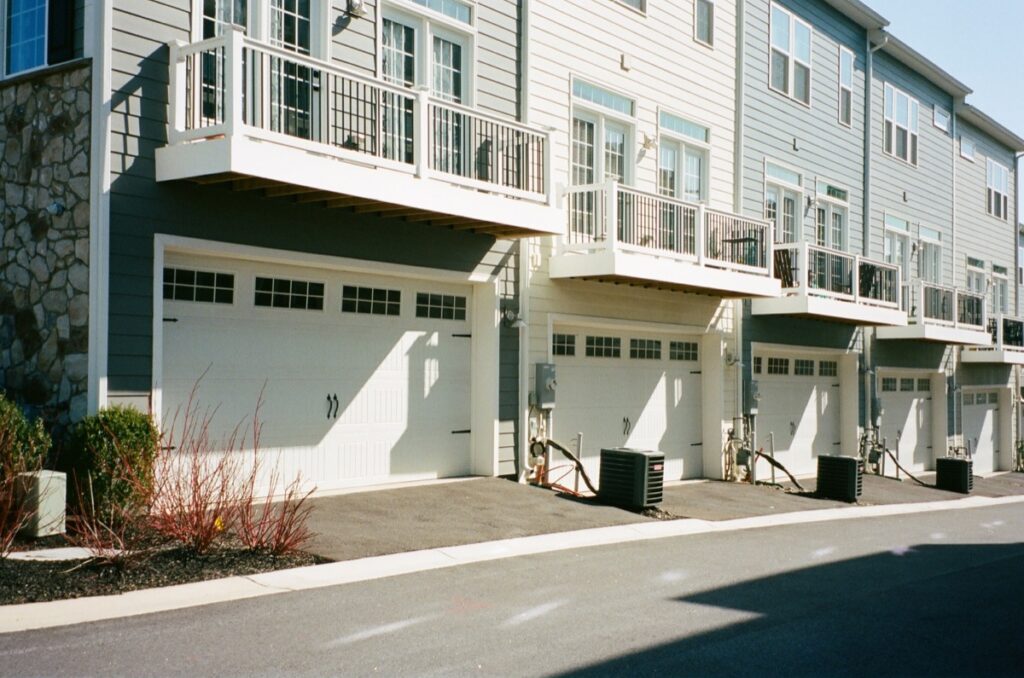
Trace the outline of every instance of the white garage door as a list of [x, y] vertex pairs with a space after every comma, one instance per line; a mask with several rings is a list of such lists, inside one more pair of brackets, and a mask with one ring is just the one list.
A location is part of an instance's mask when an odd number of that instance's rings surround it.
[[758, 392], [756, 428], [759, 446], [764, 445], [766, 451], [769, 433], [774, 434], [774, 447], [776, 458], [793, 474], [816, 474], [817, 455], [840, 454], [840, 387], [837, 359], [816, 357], [812, 355], [793, 355], [768, 352], [754, 354], [753, 378], [758, 384]]
[[[880, 397], [882, 410], [880, 420], [880, 435], [885, 441], [887, 448], [894, 451], [898, 449], [898, 457], [901, 465], [912, 472], [927, 470], [933, 467], [934, 454], [931, 429], [932, 423], [931, 413], [932, 405], [930, 387], [932, 382], [928, 376], [891, 372], [881, 372]], [[888, 458], [885, 464], [886, 475], [895, 476], [897, 470]]]
[[583, 433], [583, 452], [585, 466], [596, 482], [601, 448], [622, 447], [662, 451], [666, 457], [665, 478], [669, 480], [702, 476], [701, 381], [697, 338], [657, 334], [645, 331], [626, 332], [556, 326], [552, 342], [556, 369], [557, 387], [553, 437], [564, 444], [572, 441], [579, 431]]
[[997, 445], [996, 438], [998, 430], [998, 391], [977, 391], [963, 393], [963, 434], [965, 443], [972, 451], [973, 467], [974, 473], [988, 473], [994, 470]]
[[287, 479], [297, 474], [322, 488], [467, 474], [470, 469], [470, 350], [469, 287], [245, 262], [167, 257], [164, 291], [163, 409], [166, 423], [183, 407], [201, 374], [198, 399], [201, 409], [216, 408], [212, 436], [221, 441], [237, 423], [250, 421], [261, 390], [262, 447]]

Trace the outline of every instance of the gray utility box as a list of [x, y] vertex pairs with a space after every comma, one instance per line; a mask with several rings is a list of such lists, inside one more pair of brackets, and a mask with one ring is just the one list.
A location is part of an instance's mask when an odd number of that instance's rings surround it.
[[647, 451], [624, 448], [601, 449], [598, 497], [603, 503], [633, 510], [641, 510], [652, 506], [661, 502], [663, 497], [664, 471], [664, 454], [653, 451]]
[[818, 496], [848, 502], [856, 502], [863, 490], [861, 469], [859, 459], [852, 457], [821, 455], [818, 459], [816, 492]]
[[951, 458], [937, 458], [936, 463], [936, 488], [953, 492], [968, 494], [973, 490], [973, 462], [967, 459]]
[[58, 472], [44, 470], [35, 472], [18, 474], [16, 478], [16, 496], [28, 513], [27, 521], [21, 531], [26, 536], [36, 538], [65, 533], [66, 481], [66, 474]]
[[535, 379], [536, 407], [545, 410], [549, 410], [555, 408], [556, 398], [556, 390], [557, 386], [555, 365], [550, 363], [537, 363], [535, 367]]

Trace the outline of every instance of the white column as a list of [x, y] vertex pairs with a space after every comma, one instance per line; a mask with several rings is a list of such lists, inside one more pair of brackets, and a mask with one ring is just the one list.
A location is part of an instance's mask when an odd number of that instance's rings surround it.
[[722, 335], [718, 333], [708, 333], [701, 338], [702, 458], [703, 463], [702, 474], [705, 478], [724, 479], [723, 447], [724, 443], [723, 428], [722, 424], [725, 412], [724, 403], [724, 383], [725, 345]]
[[844, 456], [857, 456], [859, 452], [858, 448], [859, 428], [859, 390], [858, 367], [858, 353], [848, 353], [841, 356], [839, 360], [840, 408], [840, 453]]
[[473, 475], [494, 476], [498, 470], [499, 388], [499, 328], [500, 318], [499, 297], [497, 283], [486, 283], [474, 286], [472, 307], [471, 376], [471, 468]]
[[931, 417], [932, 427], [931, 434], [933, 458], [945, 457], [948, 445], [948, 397], [946, 376], [944, 372], [937, 372], [931, 375]]

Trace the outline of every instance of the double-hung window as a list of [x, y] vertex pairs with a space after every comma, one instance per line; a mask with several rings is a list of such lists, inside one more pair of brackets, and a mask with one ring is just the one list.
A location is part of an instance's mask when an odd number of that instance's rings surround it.
[[74, 41], [75, 33], [75, 8], [82, 4], [71, 0], [0, 0], [0, 78], [14, 75], [71, 59], [75, 53]]
[[987, 210], [989, 214], [1006, 221], [1008, 214], [1009, 170], [1004, 166], [988, 158], [987, 165]]
[[[609, 181], [628, 184], [632, 181], [632, 141], [634, 134], [636, 105], [633, 99], [575, 78], [572, 83], [571, 181], [574, 186], [586, 186]], [[574, 236], [603, 238], [605, 234], [599, 231], [602, 226], [597, 218], [597, 194], [593, 191], [572, 192], [570, 199], [570, 220]]]
[[775, 243], [792, 243], [801, 239], [802, 193], [802, 176], [798, 173], [770, 162], [766, 162], [765, 169], [766, 186], [765, 191], [765, 217], [773, 226]]
[[922, 280], [936, 284], [942, 284], [942, 241], [940, 232], [929, 227], [919, 226], [919, 275]]
[[919, 105], [917, 100], [889, 84], [884, 85], [884, 129], [883, 140], [885, 152], [917, 167], [918, 161]]
[[809, 24], [799, 19], [790, 12], [773, 3], [771, 7], [769, 84], [770, 88], [809, 106], [811, 101], [812, 53], [812, 30]]
[[975, 156], [976, 146], [973, 140], [960, 136], [960, 156], [972, 162], [975, 162]]
[[933, 106], [933, 126], [947, 133], [950, 133], [951, 121], [950, 113], [937, 106]]
[[714, 0], [694, 0], [694, 37], [696, 41], [709, 46], [713, 46], [714, 42], [714, 15], [715, 5]]
[[845, 126], [852, 126], [853, 92], [853, 75], [855, 56], [852, 51], [844, 47], [839, 46], [838, 121]]

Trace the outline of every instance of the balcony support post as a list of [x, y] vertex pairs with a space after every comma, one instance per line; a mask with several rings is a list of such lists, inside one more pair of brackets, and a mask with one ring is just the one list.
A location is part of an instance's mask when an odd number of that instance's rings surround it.
[[225, 110], [224, 114], [226, 129], [226, 136], [231, 137], [241, 131], [243, 121], [242, 98], [243, 71], [242, 70], [244, 33], [240, 27], [235, 26], [228, 31], [225, 52]]
[[431, 145], [434, 141], [430, 132], [430, 114], [429, 91], [426, 87], [421, 87], [416, 91], [415, 100], [415, 109], [413, 127], [413, 140], [415, 152], [415, 173], [417, 177], [425, 178], [430, 175], [430, 161]]
[[542, 187], [547, 197], [547, 203], [549, 207], [557, 207], [560, 197], [557, 193], [554, 183], [552, 174], [553, 162], [552, 157], [553, 137], [551, 129], [544, 132], [543, 165], [542, 163], [543, 180]]
[[186, 124], [186, 100], [188, 88], [187, 84], [187, 66], [185, 60], [181, 59], [179, 52], [187, 43], [177, 39], [169, 43], [170, 84], [169, 82], [170, 100], [168, 126], [168, 142], [172, 145], [179, 143]]
[[706, 248], [706, 235], [708, 231], [706, 221], [707, 217], [705, 205], [700, 203], [697, 207], [695, 229], [695, 252], [698, 266], [702, 266], [705, 264]]
[[603, 218], [598, 217], [603, 224], [605, 232], [605, 238], [609, 251], [614, 252], [617, 246], [619, 222], [617, 205], [618, 201], [618, 186], [617, 182], [613, 180], [609, 180], [606, 184], [605, 195], [605, 203], [603, 207], [604, 214]]
[[859, 279], [861, 258], [858, 254], [853, 257], [851, 280], [852, 287], [851, 291], [855, 303], [861, 303], [861, 299], [859, 283]]

